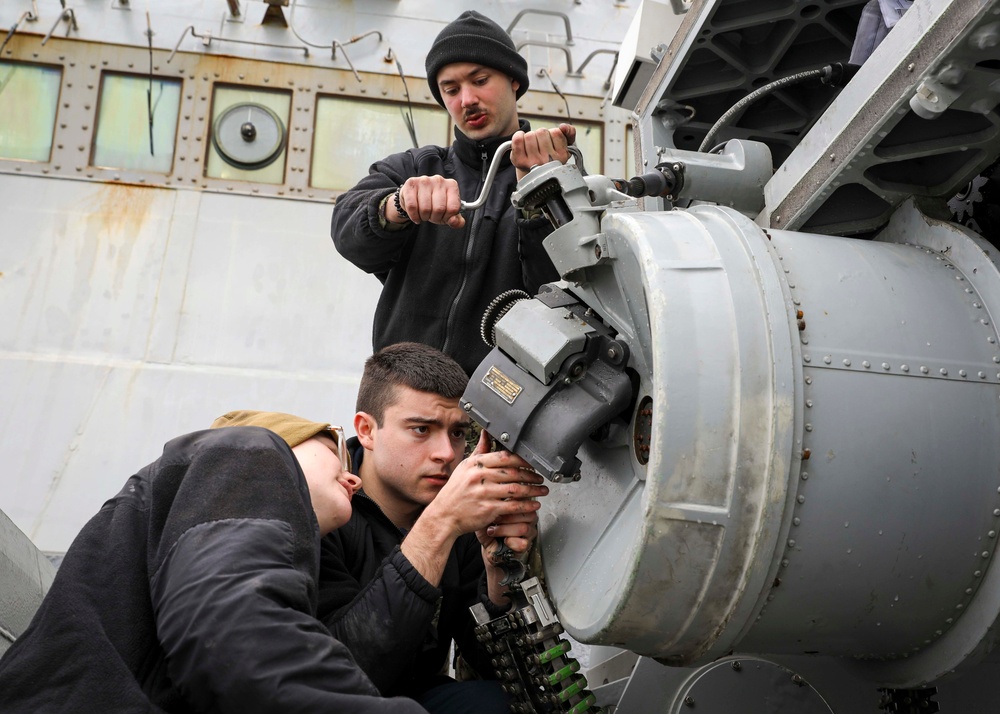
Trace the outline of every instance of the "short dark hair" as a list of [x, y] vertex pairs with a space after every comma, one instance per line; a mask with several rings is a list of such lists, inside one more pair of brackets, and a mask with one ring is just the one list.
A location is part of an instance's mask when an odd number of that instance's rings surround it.
[[461, 397], [468, 383], [468, 376], [456, 361], [444, 353], [430, 346], [413, 342], [403, 342], [384, 347], [366, 360], [356, 403], [356, 410], [370, 414], [381, 427], [385, 411], [395, 402], [397, 387], [404, 386], [419, 391], [431, 393], [449, 399], [457, 399]]

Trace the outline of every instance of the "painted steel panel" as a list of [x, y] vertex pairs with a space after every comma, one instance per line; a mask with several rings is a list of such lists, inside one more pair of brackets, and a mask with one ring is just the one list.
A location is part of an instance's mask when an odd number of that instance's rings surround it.
[[329, 237], [329, 205], [280, 199], [263, 200], [193, 191], [51, 180], [0, 175], [0, 194], [11, 202], [9, 230], [0, 248], [0, 380], [5, 398], [0, 405], [0, 459], [6, 466], [0, 477], [0, 508], [45, 551], [63, 552], [80, 527], [133, 472], [156, 457], [163, 443], [177, 434], [207, 426], [217, 415], [234, 408], [279, 409], [351, 425], [357, 378], [370, 349], [371, 318], [381, 285], [340, 258]]

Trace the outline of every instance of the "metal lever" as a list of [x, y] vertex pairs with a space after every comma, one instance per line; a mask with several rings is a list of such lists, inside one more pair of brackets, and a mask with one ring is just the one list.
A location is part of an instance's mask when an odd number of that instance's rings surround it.
[[[497, 148], [486, 176], [482, 190], [478, 198], [471, 202], [461, 201], [460, 207], [462, 211], [477, 209], [485, 203], [491, 189], [495, 176], [498, 171], [503, 156], [511, 150], [513, 141], [506, 141]], [[586, 176], [582, 154], [579, 148], [571, 144], [568, 149], [575, 161], [582, 175]]]
[[471, 202], [461, 201], [461, 211], [477, 209], [485, 203], [491, 189], [493, 181], [498, 170], [502, 159], [505, 154], [511, 150], [512, 145], [512, 141], [506, 141], [497, 148], [486, 176], [482, 190], [478, 198]]

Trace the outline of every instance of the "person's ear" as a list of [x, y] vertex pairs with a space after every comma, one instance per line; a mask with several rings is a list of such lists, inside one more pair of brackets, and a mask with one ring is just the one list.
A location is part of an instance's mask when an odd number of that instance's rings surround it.
[[520, 86], [520, 84], [516, 79], [512, 78], [511, 77], [511, 82], [512, 90], [516, 96], [518, 90]]
[[357, 412], [354, 418], [354, 429], [360, 444], [365, 450], [372, 451], [374, 447], [375, 436], [378, 430], [378, 424], [372, 415], [364, 412]]

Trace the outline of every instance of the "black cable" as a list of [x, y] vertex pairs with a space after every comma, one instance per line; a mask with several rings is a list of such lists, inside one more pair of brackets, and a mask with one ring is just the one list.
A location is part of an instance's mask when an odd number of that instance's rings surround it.
[[740, 100], [722, 115], [710, 129], [699, 148], [698, 152], [704, 152], [710, 147], [717, 133], [728, 124], [733, 117], [747, 106], [762, 97], [788, 85], [796, 84], [810, 78], [820, 76], [823, 72], [822, 68], [794, 74], [774, 81], [759, 88]]

